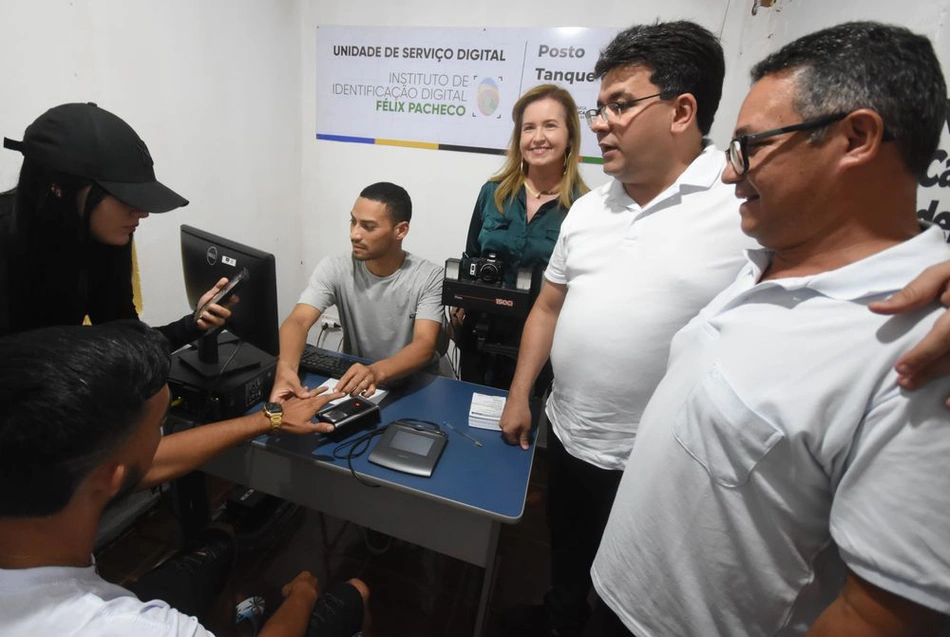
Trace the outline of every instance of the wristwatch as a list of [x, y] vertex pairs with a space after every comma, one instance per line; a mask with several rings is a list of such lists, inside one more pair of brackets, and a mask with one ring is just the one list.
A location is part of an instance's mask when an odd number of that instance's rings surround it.
[[283, 416], [283, 409], [281, 403], [271, 402], [264, 402], [262, 409], [263, 413], [270, 419], [271, 425], [270, 433], [276, 433], [281, 428]]

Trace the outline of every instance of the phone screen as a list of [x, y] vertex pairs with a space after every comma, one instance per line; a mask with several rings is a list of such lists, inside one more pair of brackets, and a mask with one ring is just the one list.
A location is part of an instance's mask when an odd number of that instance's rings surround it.
[[197, 322], [206, 309], [213, 304], [225, 302], [232, 296], [239, 284], [249, 277], [248, 269], [244, 268], [235, 276], [230, 279], [227, 284], [208, 301], [196, 310], [193, 318]]

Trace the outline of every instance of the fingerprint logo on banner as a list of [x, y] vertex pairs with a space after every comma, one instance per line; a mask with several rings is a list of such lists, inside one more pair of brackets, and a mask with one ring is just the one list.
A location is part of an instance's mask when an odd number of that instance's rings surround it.
[[497, 109], [499, 104], [499, 89], [497, 84], [493, 78], [483, 78], [478, 87], [476, 94], [477, 107], [480, 113], [485, 116], [492, 116]]

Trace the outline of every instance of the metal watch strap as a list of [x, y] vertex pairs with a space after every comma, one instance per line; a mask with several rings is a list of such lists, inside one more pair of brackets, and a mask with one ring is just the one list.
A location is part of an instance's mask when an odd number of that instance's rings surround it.
[[262, 411], [266, 417], [268, 417], [271, 423], [271, 427], [269, 433], [273, 434], [280, 430], [282, 423], [283, 413], [282, 409], [278, 412], [274, 413], [270, 412], [265, 404], [262, 409]]

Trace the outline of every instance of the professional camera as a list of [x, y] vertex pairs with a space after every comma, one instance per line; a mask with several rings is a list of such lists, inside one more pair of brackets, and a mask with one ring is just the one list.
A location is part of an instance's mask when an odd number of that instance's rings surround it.
[[489, 252], [480, 257], [473, 257], [463, 254], [461, 259], [449, 258], [445, 262], [442, 297], [443, 305], [512, 316], [527, 316], [540, 285], [541, 273], [540, 267], [536, 272], [530, 268], [517, 268], [513, 283], [505, 283], [503, 260], [495, 253]]
[[486, 284], [501, 284], [503, 271], [503, 262], [499, 256], [493, 252], [487, 252], [483, 257], [469, 257], [463, 254], [460, 278], [476, 281], [480, 281]]

